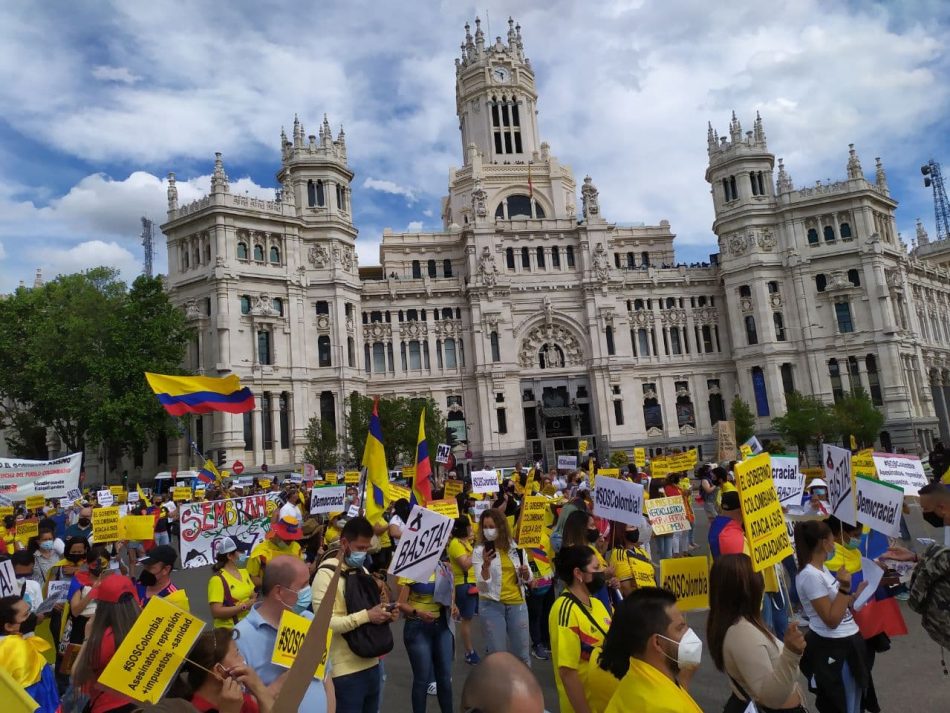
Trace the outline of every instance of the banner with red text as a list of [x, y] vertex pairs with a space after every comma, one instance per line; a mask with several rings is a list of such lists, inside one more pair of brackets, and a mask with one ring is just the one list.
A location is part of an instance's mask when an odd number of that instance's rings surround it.
[[68, 491], [79, 487], [79, 481], [82, 458], [82, 454], [78, 453], [47, 461], [42, 461], [13, 458], [0, 458], [0, 494], [4, 495], [12, 501], [24, 501], [31, 496], [42, 496], [48, 499], [65, 498]]
[[271, 525], [271, 515], [280, 506], [279, 493], [265, 493], [259, 495], [223, 500], [179, 504], [180, 538], [180, 556], [184, 568], [194, 568], [214, 563], [217, 550], [224, 538], [229, 537], [236, 543], [239, 551], [248, 554], [263, 540]]

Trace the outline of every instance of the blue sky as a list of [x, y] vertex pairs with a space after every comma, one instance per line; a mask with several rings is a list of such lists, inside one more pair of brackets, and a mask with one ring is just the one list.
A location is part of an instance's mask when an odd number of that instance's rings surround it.
[[[63, 0], [44, 3], [4, 3], [0, 8], [0, 294], [43, 269], [45, 277], [102, 264], [116, 265], [128, 279], [141, 269], [140, 215], [164, 221], [166, 173], [175, 170], [183, 202], [206, 193], [215, 150], [223, 152], [233, 191], [272, 195], [282, 125], [290, 129], [295, 112], [313, 134], [326, 112], [335, 130], [344, 124], [354, 181], [353, 197], [361, 265], [376, 264], [382, 229], [436, 229], [450, 166], [461, 164], [454, 94], [454, 64], [467, 22], [480, 15], [493, 36], [505, 33], [508, 14], [516, 18], [538, 77], [541, 136], [580, 179], [589, 172], [599, 189], [604, 217], [616, 222], [671, 222], [680, 261], [701, 260], [716, 249], [705, 169], [707, 120], [723, 134], [733, 108], [747, 129], [760, 110], [771, 150], [782, 157], [797, 186], [845, 176], [849, 142], [855, 144], [868, 176], [881, 156], [895, 197], [901, 202], [897, 223], [909, 243], [918, 216], [933, 233], [932, 197], [921, 185], [919, 166], [932, 157], [950, 167], [949, 4], [935, 0], [884, 3], [651, 1], [549, 2], [401, 2], [289, 3], [270, 1], [117, 3]], [[165, 245], [160, 240], [156, 266], [165, 269]]]

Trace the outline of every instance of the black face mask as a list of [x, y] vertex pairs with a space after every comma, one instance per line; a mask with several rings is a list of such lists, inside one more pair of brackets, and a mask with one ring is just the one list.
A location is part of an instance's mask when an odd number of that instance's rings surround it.
[[600, 532], [596, 528], [592, 528], [587, 530], [587, 538], [588, 542], [592, 543], [596, 543], [600, 538]]
[[928, 523], [934, 527], [941, 528], [945, 525], [943, 518], [935, 512], [931, 511], [932, 512], [923, 512], [922, 515], [924, 520]]
[[20, 634], [23, 635], [34, 633], [37, 623], [37, 616], [35, 613], [31, 613], [20, 625]]
[[606, 573], [602, 572], [592, 573], [592, 578], [590, 582], [585, 582], [585, 586], [590, 594], [595, 594], [601, 590], [606, 584]]
[[147, 570], [143, 570], [138, 577], [138, 582], [147, 587], [154, 586], [157, 582], [157, 578], [154, 574]]
[[98, 577], [102, 573], [103, 569], [97, 566], [96, 567], [90, 566], [88, 568], [88, 573], [94, 577]]
[[79, 527], [83, 528], [87, 528], [89, 527], [91, 522], [89, 518], [82, 517], [84, 518], [78, 518], [78, 523]]
[[74, 564], [78, 563], [85, 558], [85, 553], [77, 554], [70, 553], [65, 555], [65, 559]]
[[630, 543], [635, 544], [639, 542], [639, 530], [637, 529], [625, 531], [625, 537], [626, 541]]

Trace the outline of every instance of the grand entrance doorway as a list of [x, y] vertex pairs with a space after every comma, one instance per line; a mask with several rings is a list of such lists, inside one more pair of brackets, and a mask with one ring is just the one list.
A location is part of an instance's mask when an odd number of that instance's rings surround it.
[[559, 454], [577, 454], [579, 440], [587, 440], [589, 450], [597, 449], [597, 419], [588, 378], [584, 376], [566, 376], [559, 378], [547, 378], [525, 379], [521, 381], [522, 403], [526, 440], [526, 454], [531, 461], [545, 459], [550, 468], [555, 465]]

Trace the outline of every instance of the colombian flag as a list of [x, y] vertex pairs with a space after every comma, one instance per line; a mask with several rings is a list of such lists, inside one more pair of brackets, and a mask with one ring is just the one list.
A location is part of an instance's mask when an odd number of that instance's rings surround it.
[[425, 407], [423, 407], [420, 417], [416, 455], [416, 468], [413, 480], [410, 504], [418, 504], [424, 508], [432, 500], [431, 487], [431, 464], [429, 459], [428, 448], [425, 433]]
[[378, 397], [374, 402], [361, 465], [366, 469], [366, 483], [365, 516], [373, 525], [378, 524], [381, 520], [388, 501], [389, 480], [381, 426], [378, 413]]
[[198, 473], [198, 478], [202, 483], [211, 484], [220, 479], [220, 475], [212, 461], [208, 459]]
[[254, 396], [248, 388], [241, 388], [239, 377], [234, 374], [221, 378], [198, 376], [174, 376], [155, 374], [146, 372], [145, 376], [160, 402], [171, 416], [180, 416], [188, 413], [203, 414], [218, 411], [237, 414], [251, 411], [254, 407]]

